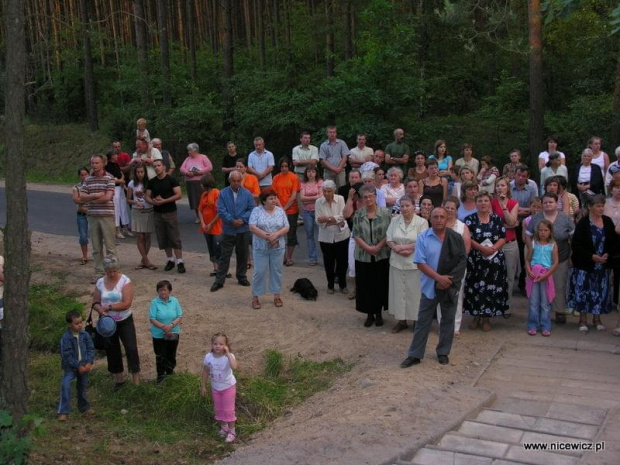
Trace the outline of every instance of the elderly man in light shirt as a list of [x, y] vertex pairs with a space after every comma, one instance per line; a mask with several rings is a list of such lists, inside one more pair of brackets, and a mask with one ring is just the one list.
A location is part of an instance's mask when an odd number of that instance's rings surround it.
[[136, 142], [136, 150], [129, 165], [133, 168], [135, 164], [141, 161], [146, 167], [147, 176], [149, 180], [157, 176], [153, 167], [153, 162], [156, 160], [163, 160], [163, 157], [159, 149], [150, 146], [145, 140], [137, 139]]

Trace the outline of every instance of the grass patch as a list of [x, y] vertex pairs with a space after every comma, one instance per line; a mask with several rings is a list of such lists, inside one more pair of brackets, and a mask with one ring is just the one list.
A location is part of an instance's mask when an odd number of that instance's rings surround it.
[[[218, 439], [211, 397], [200, 397], [200, 376], [188, 373], [180, 373], [167, 379], [160, 385], [148, 382], [135, 387], [129, 384], [118, 392], [111, 393], [113, 382], [103, 365], [99, 365], [89, 378], [88, 396], [97, 416], [88, 418], [74, 411], [66, 425], [55, 421], [61, 375], [59, 356], [35, 352], [31, 358], [30, 375], [32, 390], [30, 401], [30, 412], [43, 418], [44, 431], [34, 442], [34, 461], [50, 462], [61, 459], [70, 462], [107, 464], [130, 458], [134, 464], [159, 462], [164, 463], [182, 459], [184, 463], [196, 464], [210, 462], [230, 452], [232, 448]], [[276, 353], [282, 362], [280, 373], [275, 376], [267, 370], [260, 376], [246, 376], [241, 372], [238, 377], [237, 414], [239, 432], [242, 438], [260, 430], [286, 411], [300, 404], [310, 396], [329, 387], [334, 379], [351, 369], [351, 365], [335, 360], [321, 363], [299, 358], [288, 360], [275, 351], [268, 351], [267, 359], [273, 359]], [[74, 444], [80, 444], [79, 453]]]
[[[84, 312], [84, 307], [74, 296], [63, 294], [60, 283], [32, 285], [29, 291], [31, 347], [30, 370], [30, 413], [43, 418], [42, 432], [33, 440], [34, 448], [31, 458], [32, 463], [72, 463], [105, 465], [131, 462], [135, 465], [158, 463], [202, 464], [214, 461], [230, 452], [232, 448], [217, 437], [218, 428], [213, 417], [212, 398], [200, 396], [200, 375], [182, 372], [168, 378], [160, 385], [150, 382], [135, 386], [128, 383], [119, 392], [112, 393], [113, 380], [102, 363], [89, 376], [88, 398], [97, 413], [94, 417], [86, 417], [76, 412], [75, 391], [72, 401], [74, 412], [65, 424], [56, 421], [61, 375], [60, 358], [57, 353], [60, 337], [65, 330], [64, 315], [71, 308]], [[325, 362], [316, 362], [298, 357], [288, 358], [273, 349], [265, 352], [265, 372], [258, 376], [248, 376], [241, 372], [237, 373], [237, 404], [238, 430], [242, 438], [262, 429], [286, 411], [302, 403], [310, 396], [329, 387], [335, 379], [353, 367], [339, 359]]]

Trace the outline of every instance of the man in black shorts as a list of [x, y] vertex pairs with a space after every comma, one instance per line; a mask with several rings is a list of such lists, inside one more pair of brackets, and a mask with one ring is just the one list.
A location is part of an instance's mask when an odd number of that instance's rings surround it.
[[181, 188], [177, 180], [166, 173], [166, 168], [162, 160], [158, 159], [152, 163], [156, 176], [149, 180], [145, 198], [147, 202], [153, 205], [155, 228], [159, 249], [165, 250], [167, 261], [164, 271], [171, 271], [175, 266], [175, 257], [178, 273], [185, 273], [185, 267], [182, 258], [182, 245], [179, 228], [176, 201], [182, 198]]

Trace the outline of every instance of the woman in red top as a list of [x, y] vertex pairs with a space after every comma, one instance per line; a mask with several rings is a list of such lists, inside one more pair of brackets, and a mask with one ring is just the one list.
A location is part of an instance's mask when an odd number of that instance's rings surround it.
[[[504, 253], [505, 257], [507, 273], [509, 306], [511, 300], [515, 277], [519, 275], [520, 271], [519, 251], [516, 239], [516, 228], [518, 224], [518, 213], [519, 205], [516, 200], [511, 199], [511, 191], [508, 177], [502, 176], [497, 179], [495, 183], [495, 196], [492, 201], [492, 211], [501, 218], [504, 223], [506, 231], [506, 242], [502, 249]], [[509, 318], [510, 314], [510, 306], [508, 311], [504, 313], [504, 318]]]
[[297, 221], [299, 212], [298, 205], [298, 198], [300, 190], [300, 184], [298, 176], [289, 170], [291, 165], [290, 161], [287, 157], [283, 157], [278, 161], [279, 174], [273, 177], [272, 186], [277, 195], [279, 205], [286, 213], [289, 224], [289, 230], [287, 234], [286, 254], [284, 264], [291, 267], [294, 263], [292, 257], [294, 249], [298, 244], [296, 232], [297, 228]]
[[217, 273], [218, 263], [221, 253], [221, 249], [220, 244], [223, 231], [222, 223], [217, 210], [217, 204], [220, 192], [215, 186], [215, 180], [211, 173], [207, 173], [201, 179], [201, 185], [203, 190], [197, 210], [199, 218], [200, 224], [199, 232], [204, 234], [207, 244], [211, 261], [213, 265], [213, 272], [209, 275], [214, 277]]

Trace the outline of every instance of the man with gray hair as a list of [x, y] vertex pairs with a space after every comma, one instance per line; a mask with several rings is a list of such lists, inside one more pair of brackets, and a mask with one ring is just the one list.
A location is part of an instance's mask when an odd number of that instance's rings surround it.
[[218, 269], [215, 281], [210, 290], [212, 292], [216, 292], [224, 286], [225, 279], [229, 277], [228, 272], [233, 249], [236, 251], [236, 275], [239, 285], [247, 287], [251, 285], [247, 278], [247, 267], [249, 252], [250, 235], [249, 228], [249, 221], [251, 213], [255, 206], [254, 198], [251, 192], [242, 186], [243, 174], [236, 170], [229, 173], [230, 185], [222, 190], [218, 199], [218, 212], [223, 224], [223, 233], [221, 243], [221, 253], [218, 265]]
[[95, 272], [93, 283], [104, 274], [103, 261], [105, 254], [116, 255], [115, 234], [115, 211], [113, 199], [115, 188], [114, 178], [105, 171], [104, 155], [96, 154], [91, 157], [91, 174], [84, 182], [80, 188], [80, 200], [86, 202], [89, 230], [91, 241]]
[[159, 138], [154, 138], [151, 142], [152, 147], [160, 151], [164, 165], [166, 169], [166, 173], [169, 175], [173, 175], [176, 167], [175, 163], [172, 156], [169, 151], [162, 148], [162, 140]]
[[464, 241], [461, 235], [447, 227], [447, 211], [442, 207], [435, 207], [431, 213], [431, 227], [418, 236], [415, 249], [414, 262], [421, 273], [421, 292], [418, 321], [415, 327], [413, 339], [408, 352], [408, 357], [400, 364], [403, 369], [419, 364], [424, 355], [428, 337], [438, 304], [441, 305], [441, 318], [439, 340], [436, 350], [439, 364], [445, 365], [449, 363], [448, 356], [451, 350], [454, 334], [454, 326], [456, 306], [461, 283], [467, 266]]

